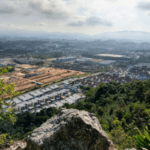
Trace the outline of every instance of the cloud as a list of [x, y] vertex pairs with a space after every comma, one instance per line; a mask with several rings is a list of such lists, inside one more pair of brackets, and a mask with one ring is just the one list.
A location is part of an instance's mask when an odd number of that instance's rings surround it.
[[45, 17], [53, 20], [62, 20], [70, 18], [72, 14], [72, 11], [71, 10], [65, 1], [59, 0], [49, 0], [51, 1], [47, 0], [32, 0], [29, 2], [29, 6], [32, 10], [32, 14], [35, 11], [39, 13]]
[[17, 11], [17, 7], [11, 2], [10, 1], [4, 2], [5, 1], [0, 1], [0, 14], [11, 14]]
[[25, 16], [30, 16], [33, 12], [31, 8], [29, 9], [22, 14]]
[[112, 26], [112, 23], [109, 21], [103, 19], [99, 17], [93, 16], [91, 17], [89, 17], [84, 20], [84, 21], [79, 20], [77, 21], [71, 22], [67, 25], [72, 26]]
[[86, 23], [88, 24], [86, 25], [93, 26], [101, 25], [108, 26], [112, 26], [112, 23], [99, 17], [94, 17], [96, 16], [87, 18]]
[[[109, 18], [118, 19], [122, 19], [123, 18], [122, 14], [121, 14], [117, 12], [112, 12], [107, 15]], [[131, 15], [130, 14], [130, 16], [131, 16]]]
[[72, 26], [82, 26], [86, 23], [83, 21], [78, 21], [76, 22], [71, 22], [67, 25]]
[[137, 7], [142, 10], [146, 11], [150, 11], [150, 2], [140, 2]]
[[43, 22], [39, 22], [41, 23], [38, 23], [38, 25], [42, 26], [46, 26], [47, 24]]

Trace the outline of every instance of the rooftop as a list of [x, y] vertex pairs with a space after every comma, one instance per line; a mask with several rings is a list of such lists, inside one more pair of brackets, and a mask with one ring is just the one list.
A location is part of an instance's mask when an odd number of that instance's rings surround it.
[[122, 57], [128, 57], [125, 55], [121, 55], [109, 54], [97, 54], [96, 56], [111, 57], [119, 57], [117, 58]]
[[107, 65], [108, 64], [115, 63], [117, 61], [109, 60], [105, 60], [107, 61], [102, 61], [98, 63], [100, 64]]
[[139, 63], [134, 66], [140, 67], [145, 66], [150, 67], [150, 63]]

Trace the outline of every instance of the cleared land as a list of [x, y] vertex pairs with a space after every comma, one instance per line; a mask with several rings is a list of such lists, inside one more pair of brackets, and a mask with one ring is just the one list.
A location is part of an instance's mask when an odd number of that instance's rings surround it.
[[[84, 74], [84, 72], [75, 71], [71, 70], [68, 70], [56, 68], [48, 68], [42, 67], [44, 68], [34, 69], [31, 71], [20, 71], [14, 72], [4, 77], [8, 77], [10, 78], [5, 78], [5, 82], [14, 83], [15, 83], [15, 91], [23, 91], [23, 92], [27, 91], [32, 88], [37, 86], [37, 82], [39, 82], [43, 84], [42, 86], [47, 85], [45, 84], [50, 84], [54, 82], [58, 81], [62, 79], [65, 79], [71, 76], [77, 75]], [[27, 74], [35, 74], [37, 75], [33, 76], [27, 78], [24, 78], [25, 75], [29, 75]], [[43, 73], [39, 75], [36, 74], [39, 73]], [[35, 83], [32, 82], [34, 81]]]
[[38, 66], [34, 65], [24, 64], [17, 64], [16, 67], [19, 68], [23, 68], [27, 69], [32, 68], [36, 68]]

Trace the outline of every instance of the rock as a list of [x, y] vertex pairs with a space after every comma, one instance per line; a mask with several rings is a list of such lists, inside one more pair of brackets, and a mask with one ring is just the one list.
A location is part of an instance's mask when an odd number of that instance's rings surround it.
[[8, 148], [2, 150], [25, 150], [25, 149], [27, 145], [28, 144], [24, 141], [16, 141]]
[[74, 109], [61, 109], [59, 114], [54, 116], [38, 128], [33, 131], [31, 135], [26, 138], [27, 146], [26, 150], [114, 150], [114, 146], [112, 141], [111, 141], [106, 133], [102, 128], [94, 114], [86, 112], [87, 111], [81, 111]]
[[[130, 149], [124, 149], [127, 150], [138, 150], [136, 148], [132, 148]], [[148, 149], [142, 148], [142, 150], [146, 150]]]
[[130, 149], [124, 149], [127, 150], [138, 150], [136, 148], [132, 148]]

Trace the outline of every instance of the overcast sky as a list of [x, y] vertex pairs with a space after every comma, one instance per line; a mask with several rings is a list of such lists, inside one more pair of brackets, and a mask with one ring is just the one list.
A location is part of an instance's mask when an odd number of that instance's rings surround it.
[[23, 30], [56, 32], [75, 33], [73, 32], [79, 33], [83, 33], [92, 35], [104, 32], [110, 32], [127, 30], [132, 31], [143, 31], [150, 32], [150, 0], [0, 0], [0, 28], [6, 30], [15, 30], [19, 29]]

